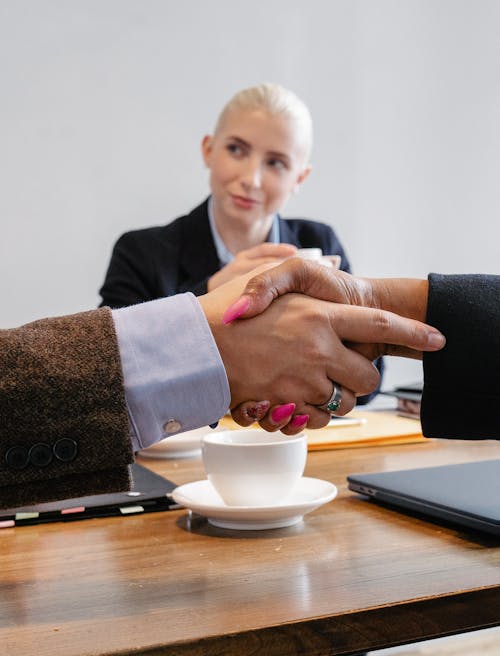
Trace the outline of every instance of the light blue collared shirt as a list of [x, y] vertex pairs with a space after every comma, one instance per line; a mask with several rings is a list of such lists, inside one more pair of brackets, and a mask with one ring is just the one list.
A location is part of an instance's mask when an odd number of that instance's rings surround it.
[[171, 435], [217, 422], [226, 412], [230, 404], [230, 389], [224, 366], [204, 313], [195, 296], [189, 292], [112, 311], [118, 342], [124, 379], [125, 394], [131, 429], [132, 449], [137, 451]]
[[[219, 260], [222, 265], [226, 265], [234, 259], [234, 255], [228, 250], [216, 227], [213, 211], [213, 201], [211, 196], [208, 202], [208, 215], [210, 227]], [[278, 216], [276, 213], [273, 217], [271, 228], [267, 240], [270, 243], [280, 243], [280, 233]]]

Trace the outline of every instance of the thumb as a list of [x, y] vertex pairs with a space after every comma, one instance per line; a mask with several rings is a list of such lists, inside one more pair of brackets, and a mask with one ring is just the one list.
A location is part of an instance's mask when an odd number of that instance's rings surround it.
[[268, 269], [252, 277], [247, 283], [242, 295], [225, 311], [222, 320], [225, 325], [239, 318], [248, 318], [262, 313], [277, 297], [291, 292], [305, 294], [318, 299], [332, 301], [340, 303], [353, 303], [353, 295], [348, 281], [351, 277], [347, 274], [325, 267], [319, 263], [298, 258], [291, 258], [278, 266]]

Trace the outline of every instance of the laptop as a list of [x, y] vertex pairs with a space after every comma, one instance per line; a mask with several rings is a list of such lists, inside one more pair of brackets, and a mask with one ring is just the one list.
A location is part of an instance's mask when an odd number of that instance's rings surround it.
[[413, 511], [462, 526], [487, 532], [496, 535], [500, 535], [500, 460], [488, 460], [458, 464], [429, 467], [399, 471], [390, 471], [375, 473], [352, 474], [347, 477], [349, 489], [369, 497], [374, 500]]

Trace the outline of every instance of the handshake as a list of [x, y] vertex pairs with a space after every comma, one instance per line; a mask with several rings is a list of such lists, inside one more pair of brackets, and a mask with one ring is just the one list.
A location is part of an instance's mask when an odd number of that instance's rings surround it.
[[[0, 506], [5, 508], [126, 489], [134, 453], [173, 433], [215, 422], [230, 407], [234, 419], [243, 426], [258, 421], [264, 429], [292, 435], [307, 427], [320, 428], [328, 423], [331, 412], [343, 416], [354, 407], [357, 397], [377, 390], [381, 378], [373, 361], [386, 354], [424, 359], [424, 386], [421, 415], [423, 433], [430, 437], [496, 438], [500, 435], [498, 357], [500, 350], [500, 275], [429, 275], [428, 280], [356, 278], [314, 262], [292, 258], [276, 266], [263, 268], [224, 284], [197, 299], [187, 294], [111, 311], [107, 308], [36, 321], [17, 328], [0, 330], [0, 445], [4, 464], [0, 485]], [[69, 447], [63, 455], [59, 448], [62, 443]], [[476, 410], [481, 405], [480, 422]]]
[[224, 364], [229, 381], [232, 417], [244, 427], [256, 421], [267, 431], [281, 430], [290, 435], [300, 432], [304, 427], [319, 428], [327, 424], [331, 413], [344, 415], [354, 408], [358, 396], [369, 394], [378, 388], [380, 375], [373, 361], [383, 355], [395, 355], [420, 359], [424, 351], [437, 351], [445, 345], [445, 338], [438, 330], [424, 323], [427, 313], [428, 281], [413, 279], [362, 279], [322, 266], [314, 262], [293, 258], [279, 265], [238, 278], [199, 298]]

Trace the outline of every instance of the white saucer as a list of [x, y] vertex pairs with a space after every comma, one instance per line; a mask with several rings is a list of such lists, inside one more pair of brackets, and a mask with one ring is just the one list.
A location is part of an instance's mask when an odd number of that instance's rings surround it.
[[140, 455], [147, 458], [164, 459], [193, 457], [201, 455], [201, 444], [203, 436], [212, 430], [207, 426], [168, 437], [140, 451]]
[[314, 478], [302, 477], [291, 495], [279, 505], [261, 506], [230, 506], [226, 505], [207, 479], [186, 484], [178, 487], [172, 492], [172, 496], [177, 503], [202, 516], [206, 517], [211, 524], [217, 527], [242, 530], [257, 530], [286, 527], [300, 522], [305, 514], [334, 499], [337, 494], [337, 487], [330, 482]]

